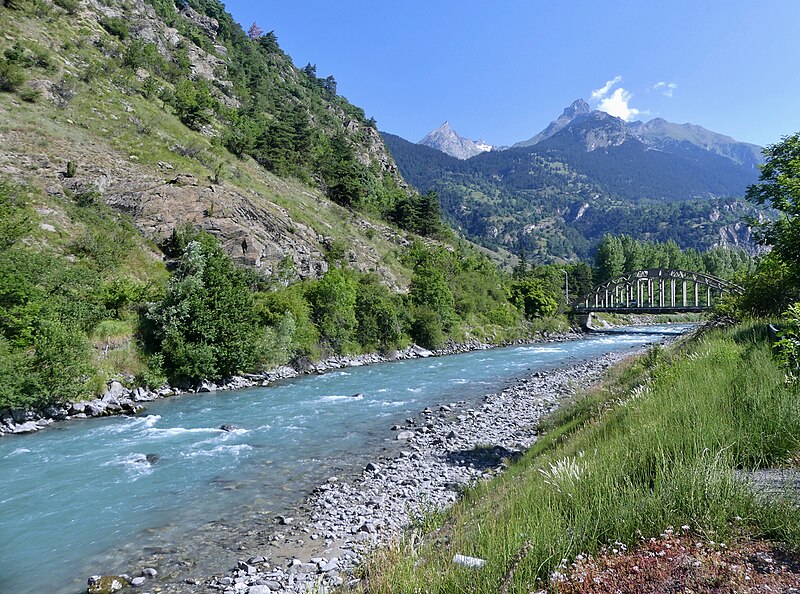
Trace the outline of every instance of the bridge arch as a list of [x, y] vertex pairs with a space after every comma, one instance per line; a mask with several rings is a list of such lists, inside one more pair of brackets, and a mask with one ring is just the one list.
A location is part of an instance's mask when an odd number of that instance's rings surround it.
[[719, 296], [726, 293], [739, 294], [743, 293], [743, 289], [738, 285], [711, 275], [683, 270], [659, 268], [635, 271], [602, 283], [573, 303], [573, 310], [577, 313], [601, 312], [638, 313], [697, 312], [708, 310]]

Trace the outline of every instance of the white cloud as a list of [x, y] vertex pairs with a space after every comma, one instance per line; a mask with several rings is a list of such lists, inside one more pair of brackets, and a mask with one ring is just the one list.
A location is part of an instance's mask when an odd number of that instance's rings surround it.
[[653, 86], [653, 90], [661, 91], [664, 96], [671, 98], [678, 87], [678, 84], [674, 82], [659, 81]]
[[600, 88], [592, 91], [591, 96], [592, 101], [596, 104], [597, 109], [624, 120], [629, 121], [642, 112], [640, 110], [629, 105], [632, 95], [629, 91], [621, 87], [614, 89], [622, 80], [622, 76], [618, 76], [608, 81]]
[[618, 75], [613, 79], [606, 82], [604, 86], [591, 92], [591, 99], [598, 102], [602, 100], [609, 92], [612, 88], [622, 80], [622, 77]]
[[640, 110], [629, 105], [632, 95], [622, 87], [615, 89], [610, 96], [604, 97], [598, 106], [599, 110], [620, 118], [626, 121], [631, 121], [636, 115], [640, 114]]

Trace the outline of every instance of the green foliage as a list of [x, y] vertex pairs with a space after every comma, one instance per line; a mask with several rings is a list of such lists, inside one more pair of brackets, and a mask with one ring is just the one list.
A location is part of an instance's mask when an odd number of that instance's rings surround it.
[[79, 0], [54, 0], [54, 4], [59, 7], [65, 10], [68, 14], [72, 15], [77, 13], [78, 9], [80, 8], [80, 4]]
[[44, 397], [46, 402], [66, 402], [79, 400], [89, 395], [91, 391], [88, 380], [92, 370], [89, 357], [89, 344], [85, 333], [74, 324], [68, 324], [56, 319], [45, 319], [38, 322], [33, 342], [34, 353], [32, 363], [36, 373], [34, 377], [36, 392]]
[[0, 58], [0, 91], [11, 92], [16, 91], [25, 81], [26, 77], [21, 67], [17, 64], [6, 59]]
[[100, 20], [101, 26], [110, 34], [122, 40], [128, 39], [129, 31], [128, 26], [125, 19], [117, 17], [107, 17]]
[[409, 294], [409, 301], [413, 306], [425, 308], [434, 314], [440, 324], [442, 329], [446, 330], [451, 327], [455, 316], [453, 295], [443, 270], [432, 262], [428, 262], [415, 268], [410, 285]]
[[[294, 326], [294, 331], [291, 345], [287, 346], [286, 361], [294, 355], [316, 357], [319, 352], [319, 332], [312, 320], [313, 310], [305, 294], [306, 287], [302, 282], [270, 292], [258, 293], [255, 298], [256, 302], [256, 310], [261, 327], [278, 328], [287, 316], [291, 316]], [[270, 355], [269, 358], [276, 359], [277, 355]]]
[[128, 45], [122, 57], [123, 65], [133, 70], [141, 68], [151, 71], [161, 72], [166, 70], [166, 67], [155, 43], [143, 41], [137, 38], [132, 40]]
[[409, 194], [403, 193], [395, 202], [389, 213], [389, 219], [402, 228], [427, 237], [442, 237], [445, 233], [446, 227], [442, 219], [442, 214], [438, 194], [434, 191], [429, 191], [424, 194]]
[[755, 258], [743, 249], [715, 247], [702, 252], [691, 248], [682, 250], [675, 241], [659, 242], [638, 240], [626, 235], [617, 236], [605, 235], [601, 241], [595, 256], [595, 280], [600, 283], [636, 270], [658, 268], [679, 269], [710, 274], [728, 280], [749, 274], [755, 270]]
[[203, 79], [192, 81], [184, 79], [176, 85], [172, 102], [176, 114], [184, 124], [193, 129], [198, 130], [212, 122], [212, 109], [217, 105], [212, 96], [207, 82]]
[[766, 163], [762, 165], [759, 182], [750, 186], [747, 192], [748, 199], [759, 204], [767, 204], [779, 212], [777, 219], [759, 224], [764, 243], [773, 247], [771, 253], [761, 261], [755, 274], [744, 280], [745, 293], [736, 305], [743, 315], [778, 315], [800, 299], [800, 211], [800, 132], [783, 138], [781, 142], [767, 147], [764, 151]]
[[24, 189], [0, 179], [0, 252], [9, 249], [33, 229], [36, 216], [34, 210], [30, 207], [28, 194]]
[[253, 297], [247, 283], [246, 275], [235, 267], [216, 239], [206, 233], [201, 233], [187, 245], [162, 301], [151, 305], [144, 314], [145, 344], [150, 352], [162, 352], [164, 359], [164, 369], [168, 376], [178, 380], [195, 382], [203, 378], [220, 379], [253, 366], [256, 362], [257, 326]]
[[625, 253], [623, 249], [623, 245], [619, 238], [609, 235], [605, 235], [601, 241], [595, 257], [595, 266], [597, 271], [596, 280], [600, 283], [607, 281], [620, 276], [624, 273], [626, 260]]
[[798, 275], [798, 271], [783, 261], [776, 252], [773, 252], [762, 258], [755, 273], [744, 278], [742, 282], [745, 292], [735, 303], [734, 310], [737, 315], [746, 317], [779, 316], [793, 303], [800, 300], [800, 279]]
[[773, 346], [780, 364], [786, 371], [787, 375], [791, 380], [796, 382], [800, 376], [800, 303], [794, 303], [787, 308], [785, 325], [781, 329], [778, 334], [779, 339]]
[[22, 100], [29, 103], [34, 103], [38, 102], [42, 95], [42, 93], [40, 89], [30, 86], [28, 86], [23, 88], [19, 91], [19, 95]]
[[528, 319], [533, 319], [554, 315], [558, 308], [558, 303], [554, 297], [546, 291], [544, 284], [540, 279], [531, 278], [515, 280], [510, 286], [512, 302], [521, 310]]
[[404, 336], [402, 319], [403, 315], [403, 304], [400, 296], [391, 294], [387, 287], [381, 283], [379, 278], [375, 275], [364, 275], [359, 278], [355, 306], [355, 316], [357, 320], [357, 338], [363, 349], [367, 351], [381, 351], [385, 352], [400, 346]]
[[355, 332], [358, 326], [355, 313], [356, 298], [358, 286], [353, 274], [340, 268], [333, 267], [329, 269], [320, 281], [310, 288], [308, 297], [312, 307], [314, 323], [319, 330], [323, 345], [338, 354], [354, 351], [355, 341]]

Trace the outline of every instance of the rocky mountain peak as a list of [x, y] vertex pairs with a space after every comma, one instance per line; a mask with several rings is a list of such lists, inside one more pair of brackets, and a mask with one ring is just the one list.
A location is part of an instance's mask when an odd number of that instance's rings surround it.
[[418, 143], [441, 151], [456, 158], [464, 160], [486, 151], [492, 150], [492, 146], [482, 140], [474, 141], [461, 136], [451, 127], [447, 120], [442, 125], [432, 131], [423, 138]]
[[582, 99], [577, 99], [570, 104], [557, 119], [553, 121], [543, 130], [529, 139], [513, 145], [514, 148], [532, 146], [555, 135], [576, 120], [593, 112], [592, 108]]

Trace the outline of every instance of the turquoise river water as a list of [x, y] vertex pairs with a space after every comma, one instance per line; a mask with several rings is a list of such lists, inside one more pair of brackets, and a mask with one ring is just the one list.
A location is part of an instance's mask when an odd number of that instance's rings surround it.
[[[37, 434], [0, 438], [0, 592], [22, 594], [47, 592], [69, 594], [85, 590], [85, 578], [92, 573], [112, 573], [127, 570], [126, 561], [147, 547], [161, 547], [177, 542], [211, 521], [234, 521], [246, 508], [276, 515], [296, 504], [328, 476], [356, 471], [369, 457], [388, 445], [393, 435], [389, 427], [428, 406], [459, 400], [476, 400], [531, 372], [564, 365], [614, 351], [624, 351], [687, 330], [686, 325], [629, 328], [624, 332], [598, 334], [567, 342], [508, 347], [437, 358], [419, 359], [339, 370], [322, 375], [307, 376], [262, 388], [175, 397], [150, 403], [140, 416], [61, 422]], [[217, 428], [225, 422], [240, 428], [228, 433]], [[146, 460], [147, 454], [159, 456], [154, 464]]]

